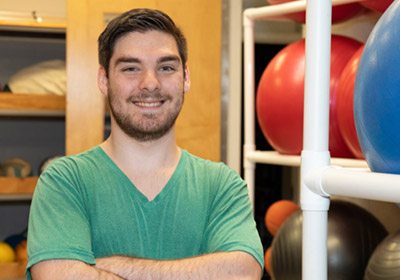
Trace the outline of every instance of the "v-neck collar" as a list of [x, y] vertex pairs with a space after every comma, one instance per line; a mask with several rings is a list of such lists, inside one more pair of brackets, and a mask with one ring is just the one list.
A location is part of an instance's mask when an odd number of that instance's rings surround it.
[[106, 161], [107, 161], [111, 164], [108, 164], [125, 182], [126, 187], [128, 192], [132, 192], [136, 199], [137, 199], [142, 203], [149, 206], [153, 205], [157, 205], [161, 201], [163, 201], [166, 196], [171, 192], [171, 188], [176, 185], [175, 181], [176, 182], [180, 176], [181, 171], [182, 173], [184, 163], [186, 156], [186, 151], [181, 149], [181, 155], [178, 163], [173, 173], [167, 183], [164, 187], [157, 195], [154, 199], [150, 200], [140, 191], [128, 177], [117, 165], [107, 154], [99, 145], [98, 147], [103, 155]]

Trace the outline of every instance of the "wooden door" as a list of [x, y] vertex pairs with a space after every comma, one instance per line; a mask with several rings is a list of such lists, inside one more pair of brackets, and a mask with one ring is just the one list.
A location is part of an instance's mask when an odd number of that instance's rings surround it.
[[221, 22], [222, 12], [221, 1], [209, 0], [118, 0], [67, 0], [67, 63], [68, 79], [66, 145], [66, 154], [78, 153], [103, 142], [104, 110], [104, 99], [97, 87], [96, 77], [98, 68], [97, 49], [97, 37], [103, 31], [105, 18], [135, 8], [156, 8], [162, 10], [171, 16], [177, 25], [181, 27], [188, 40], [189, 54], [188, 64], [191, 74], [192, 85], [190, 92], [186, 93], [184, 107], [176, 125], [178, 145], [196, 155], [213, 160], [220, 160], [220, 82]]

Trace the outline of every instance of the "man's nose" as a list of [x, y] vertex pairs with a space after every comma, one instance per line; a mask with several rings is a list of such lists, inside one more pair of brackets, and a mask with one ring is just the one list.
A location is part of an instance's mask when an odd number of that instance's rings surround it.
[[143, 72], [142, 78], [140, 84], [140, 89], [145, 91], [152, 92], [158, 90], [160, 87], [160, 82], [158, 78], [157, 73], [154, 72], [156, 71], [147, 70]]

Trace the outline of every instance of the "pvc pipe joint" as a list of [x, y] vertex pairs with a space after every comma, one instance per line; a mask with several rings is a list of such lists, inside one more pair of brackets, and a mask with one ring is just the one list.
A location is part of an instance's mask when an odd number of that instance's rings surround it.
[[304, 182], [307, 187], [314, 193], [324, 197], [330, 197], [330, 194], [326, 192], [323, 188], [323, 179], [325, 172], [330, 169], [340, 169], [340, 167], [334, 166], [324, 166], [313, 170], [307, 174], [306, 175], [304, 179]]

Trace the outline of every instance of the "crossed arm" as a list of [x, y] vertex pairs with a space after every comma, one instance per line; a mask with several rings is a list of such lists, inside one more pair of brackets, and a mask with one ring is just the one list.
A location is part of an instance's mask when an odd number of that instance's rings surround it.
[[114, 256], [96, 259], [96, 266], [91, 266], [79, 261], [67, 260], [50, 260], [41, 262], [33, 266], [31, 270], [33, 280], [39, 280], [56, 279], [61, 280], [84, 279], [94, 279], [105, 280], [124, 279], [128, 280], [132, 279], [151, 280], [161, 279], [166, 280], [170, 280], [191, 279], [195, 280], [204, 279], [257, 280], [261, 279], [261, 268], [257, 261], [249, 254], [244, 252], [234, 251], [236, 252], [216, 253], [189, 258], [176, 260], [159, 260], [143, 259], [119, 256]]

